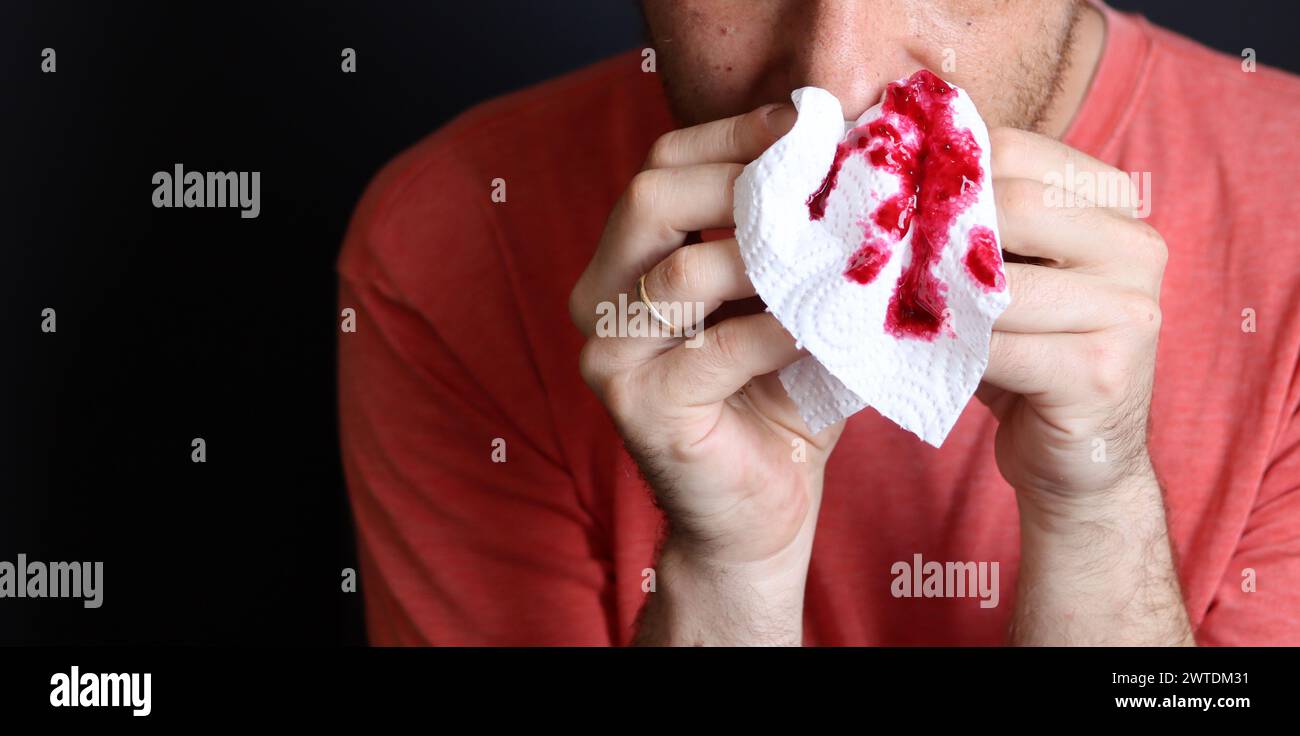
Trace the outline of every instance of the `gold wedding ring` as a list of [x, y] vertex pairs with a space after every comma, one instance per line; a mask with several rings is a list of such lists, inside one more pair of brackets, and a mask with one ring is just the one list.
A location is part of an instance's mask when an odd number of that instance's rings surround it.
[[671, 331], [670, 334], [676, 336], [679, 332], [679, 328], [663, 316], [648, 296], [645, 287], [646, 274], [642, 274], [638, 282], [638, 296], [641, 302], [645, 305], [656, 320]]

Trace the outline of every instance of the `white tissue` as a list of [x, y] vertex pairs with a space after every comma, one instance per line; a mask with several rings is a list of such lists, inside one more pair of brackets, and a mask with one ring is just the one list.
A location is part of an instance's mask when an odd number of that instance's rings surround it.
[[[928, 132], [896, 114], [902, 103], [877, 104], [852, 123], [844, 122], [839, 101], [826, 90], [806, 86], [791, 95], [799, 114], [792, 130], [745, 168], [735, 185], [736, 235], [749, 277], [770, 311], [811, 355], [780, 371], [780, 380], [814, 434], [868, 406], [933, 446], [940, 446], [973, 394], [987, 366], [992, 324], [1011, 301], [1004, 277], [991, 180], [988, 131], [968, 96], [958, 88], [945, 95], [954, 131], [967, 129], [978, 149], [979, 181], [960, 184], [977, 187], [974, 197], [947, 229], [948, 239], [931, 271], [939, 280], [947, 309], [937, 334], [919, 336], [886, 328], [891, 298], [911, 257], [920, 213], [896, 243], [872, 218], [881, 203], [899, 192], [903, 177], [870, 161], [871, 148], [913, 149]], [[850, 259], [868, 241], [889, 246], [889, 259], [871, 282], [863, 284], [845, 275]], [[845, 156], [821, 218], [814, 219], [808, 203], [827, 177], [840, 143], [864, 137], [872, 139], [865, 148]], [[984, 232], [982, 284], [967, 266], [972, 230], [981, 226], [993, 234], [991, 251]], [[945, 84], [926, 71], [890, 86], [884, 97], [927, 74], [922, 83]], [[903, 141], [871, 134], [870, 124], [885, 122]]]

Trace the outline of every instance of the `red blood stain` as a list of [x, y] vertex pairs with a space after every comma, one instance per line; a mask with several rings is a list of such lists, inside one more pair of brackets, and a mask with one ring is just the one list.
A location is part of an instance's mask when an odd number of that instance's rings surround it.
[[810, 219], [819, 220], [824, 217], [827, 200], [835, 185], [844, 160], [853, 149], [846, 147], [844, 143], [839, 143], [831, 167], [822, 182], [818, 190], [808, 197], [807, 203], [810, 213]]
[[[944, 326], [946, 286], [932, 272], [948, 240], [948, 232], [954, 220], [974, 202], [983, 180], [979, 164], [980, 149], [969, 129], [954, 126], [951, 104], [957, 91], [927, 70], [920, 70], [903, 83], [891, 83], [886, 89], [881, 118], [851, 131], [838, 146], [829, 172], [807, 202], [811, 220], [821, 220], [846, 158], [863, 150], [872, 166], [898, 175], [901, 184], [897, 193], [881, 202], [869, 217], [888, 237], [887, 242], [869, 235], [849, 260], [844, 275], [857, 283], [870, 283], [889, 261], [893, 246], [911, 229], [911, 260], [901, 274], [888, 307], [884, 329], [893, 336], [933, 340]], [[996, 271], [997, 259], [980, 262]]]
[[999, 267], [1001, 261], [1000, 250], [993, 232], [987, 227], [977, 226], [971, 229], [968, 239], [968, 248], [965, 264], [968, 273], [986, 292], [1002, 291], [1005, 286], [1005, 277]]
[[848, 277], [859, 283], [866, 284], [871, 282], [887, 264], [891, 253], [891, 245], [873, 240], [865, 242], [850, 258], [848, 267], [845, 273]]

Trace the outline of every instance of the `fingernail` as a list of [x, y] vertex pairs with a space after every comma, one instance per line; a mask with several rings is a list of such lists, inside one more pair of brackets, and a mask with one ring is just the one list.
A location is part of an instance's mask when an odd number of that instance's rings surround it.
[[797, 115], [795, 109], [790, 103], [769, 105], [764, 115], [764, 122], [766, 126], [773, 135], [779, 137], [784, 135], [792, 129]]

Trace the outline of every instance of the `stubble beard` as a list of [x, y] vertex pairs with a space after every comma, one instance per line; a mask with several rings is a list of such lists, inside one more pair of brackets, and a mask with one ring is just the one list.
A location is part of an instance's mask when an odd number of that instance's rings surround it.
[[[1053, 28], [1046, 19], [1038, 37], [1049, 39], [1044, 45], [1027, 48], [1016, 60], [1014, 71], [1004, 83], [1004, 89], [1010, 90], [1005, 98], [996, 101], [995, 109], [1001, 108], [1006, 119], [988, 122], [1042, 133], [1048, 114], [1064, 90], [1064, 80], [1070, 68], [1085, 0], [1071, 2], [1068, 21]], [[708, 122], [699, 115], [688, 89], [695, 87], [689, 80], [689, 70], [671, 68], [671, 64], [663, 64], [659, 74], [671, 112], [680, 125], [688, 126]], [[649, 45], [655, 42], [642, 11], [644, 35]]]

